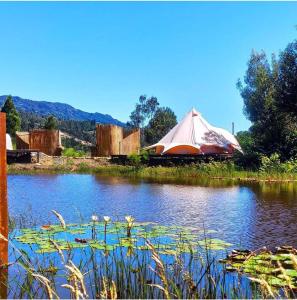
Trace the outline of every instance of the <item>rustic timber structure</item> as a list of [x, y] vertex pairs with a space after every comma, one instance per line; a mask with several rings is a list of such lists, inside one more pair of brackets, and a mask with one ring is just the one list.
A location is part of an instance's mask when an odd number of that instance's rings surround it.
[[61, 140], [60, 134], [59, 130], [51, 130], [40, 129], [27, 132], [16, 132], [16, 146], [17, 150], [34, 149], [35, 151], [39, 151], [51, 156], [60, 156], [62, 151]]
[[139, 153], [140, 145], [140, 129], [135, 129], [129, 130], [125, 128], [114, 125], [100, 125], [102, 124], [96, 126], [96, 146], [92, 150], [92, 156], [98, 156], [125, 155], [135, 154]]
[[2, 236], [0, 239], [0, 298], [4, 300], [7, 296], [7, 288], [6, 284], [7, 276], [7, 268], [4, 267], [8, 262], [8, 243], [6, 239], [8, 238], [8, 212], [7, 191], [6, 156], [6, 116], [4, 113], [0, 113], [0, 232]]

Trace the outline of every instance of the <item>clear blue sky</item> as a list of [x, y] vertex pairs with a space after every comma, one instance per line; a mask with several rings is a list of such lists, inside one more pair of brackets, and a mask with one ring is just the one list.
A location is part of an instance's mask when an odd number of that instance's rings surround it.
[[213, 124], [230, 130], [233, 120], [237, 131], [249, 128], [249, 123], [242, 113], [243, 105], [242, 100], [236, 88], [237, 79], [243, 77], [246, 69], [246, 64], [252, 50], [263, 50], [268, 54], [277, 53], [297, 37], [297, 2], [278, 3], [258, 2], [241, 3], [231, 2], [192, 2], [184, 3], [172, 2], [94, 2], [84, 3], [80, 2], [6, 3], [1, 2], [0, 7], [0, 36], [1, 40], [0, 55], [0, 94], [10, 94], [32, 99], [64, 102], [86, 111], [107, 113], [121, 120], [126, 121], [138, 98], [142, 94], [157, 96], [161, 105], [172, 107], [179, 119], [194, 106]]

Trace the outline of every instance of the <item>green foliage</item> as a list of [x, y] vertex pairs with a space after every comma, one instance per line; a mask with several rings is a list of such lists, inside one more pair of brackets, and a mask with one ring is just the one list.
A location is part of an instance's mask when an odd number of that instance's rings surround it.
[[76, 138], [68, 137], [62, 137], [61, 142], [62, 140], [62, 146], [65, 148], [72, 148], [77, 151], [90, 152], [90, 147], [88, 145], [82, 144], [83, 143], [79, 140], [74, 139]]
[[281, 162], [280, 155], [276, 153], [275, 153], [270, 156], [271, 157], [263, 156], [262, 155], [261, 162], [260, 172], [269, 173], [290, 173], [292, 174], [297, 173], [297, 159], [293, 159], [293, 158], [284, 162]]
[[173, 128], [177, 123], [175, 114], [170, 108], [166, 107], [159, 107], [159, 103], [156, 97], [147, 98], [146, 96], [142, 95], [139, 100], [130, 116], [130, 122], [126, 123], [128, 127], [133, 127], [140, 128], [141, 138], [141, 145], [143, 146], [154, 143], [161, 139], [165, 135], [167, 134], [169, 130]]
[[140, 166], [145, 165], [148, 160], [149, 155], [148, 151], [144, 150], [142, 150], [141, 149], [140, 154], [132, 154], [128, 156], [128, 158], [129, 164], [135, 167], [142, 167]]
[[7, 134], [8, 132], [11, 136], [15, 136], [16, 131], [19, 131], [21, 127], [20, 128], [21, 120], [20, 116], [18, 113], [15, 107], [11, 96], [8, 96], [1, 110], [1, 112], [7, 113], [6, 114], [6, 126]]
[[137, 154], [132, 154], [128, 156], [129, 163], [133, 166], [138, 167], [140, 167], [141, 163], [141, 156]]
[[252, 135], [249, 131], [241, 131], [237, 133], [236, 137], [244, 153], [253, 151], [254, 147], [254, 141]]
[[172, 110], [168, 107], [162, 107], [157, 109], [153, 117], [149, 122], [147, 126], [144, 131], [145, 135], [146, 142], [150, 144], [152, 144], [156, 143], [163, 137], [177, 124], [177, 120], [176, 116]]
[[138, 102], [135, 107], [130, 116], [130, 121], [128, 124], [129, 126], [137, 128], [143, 128], [148, 120], [150, 120], [156, 111], [159, 105], [159, 103], [156, 97], [152, 97], [148, 98], [144, 95], [141, 95]]
[[271, 157], [263, 156], [261, 160], [261, 164], [260, 171], [265, 172], [278, 172], [282, 171], [282, 167], [280, 159], [279, 154], [275, 153], [270, 156]]
[[297, 155], [297, 53], [297, 40], [287, 46], [278, 59], [273, 56], [270, 64], [265, 54], [253, 52], [249, 61], [243, 85], [239, 80], [238, 87], [244, 102], [244, 111], [247, 117], [252, 123], [250, 130], [254, 143], [253, 147], [255, 152], [270, 156], [274, 153], [279, 153], [281, 160], [291, 159]]
[[249, 131], [241, 131], [237, 133], [236, 137], [243, 151], [243, 153], [236, 151], [233, 158], [236, 165], [242, 168], [249, 170], [256, 170], [260, 167], [261, 161], [261, 155], [257, 150], [255, 144], [255, 140], [254, 140], [251, 132]]
[[96, 127], [96, 122], [94, 121], [87, 121], [67, 120], [59, 120], [58, 123], [58, 128], [63, 132], [65, 132], [74, 137], [81, 140], [94, 144], [96, 143], [95, 133]]
[[58, 127], [57, 119], [53, 116], [48, 116], [46, 120], [44, 125], [44, 129], [51, 130], [56, 130]]
[[277, 87], [278, 97], [276, 98], [276, 102], [280, 110], [288, 113], [292, 115], [293, 117], [297, 118], [297, 57], [297, 40], [288, 45], [284, 51], [280, 55], [278, 73], [278, 82]]
[[78, 151], [73, 148], [65, 148], [62, 152], [62, 156], [71, 157], [81, 157], [86, 156], [86, 153], [82, 151]]
[[[66, 120], [57, 120], [57, 125], [59, 130], [68, 134], [75, 138], [94, 144], [95, 144], [95, 137], [96, 121], [88, 121]], [[21, 131], [28, 131], [34, 129], [44, 128], [47, 118], [47, 117], [36, 115], [38, 114], [20, 111], [21, 119]], [[64, 143], [68, 143], [64, 146], [67, 147], [77, 148], [77, 150], [87, 150], [85, 149], [78, 149], [79, 145], [69, 140]]]

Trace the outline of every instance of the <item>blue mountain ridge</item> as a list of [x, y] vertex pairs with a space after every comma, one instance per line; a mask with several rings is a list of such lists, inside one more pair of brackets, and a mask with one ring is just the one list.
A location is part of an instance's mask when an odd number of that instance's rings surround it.
[[[105, 124], [112, 124], [121, 126], [125, 126], [125, 124], [118, 120], [107, 114], [103, 114], [98, 112], [92, 113], [86, 112], [75, 108], [68, 104], [57, 102], [39, 101], [27, 99], [22, 98], [18, 96], [13, 96], [13, 101], [17, 110], [34, 113], [41, 116], [45, 116], [52, 115], [59, 119], [65, 120], [69, 120], [90, 121], [94, 120], [98, 123]], [[0, 108], [3, 105], [8, 95], [2, 95], [0, 98]]]

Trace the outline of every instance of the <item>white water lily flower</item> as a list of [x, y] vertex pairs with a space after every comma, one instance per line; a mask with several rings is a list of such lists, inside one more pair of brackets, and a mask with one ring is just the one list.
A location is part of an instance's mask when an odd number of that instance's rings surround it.
[[98, 216], [94, 215], [91, 216], [92, 221], [96, 222], [97, 221], [99, 220]]
[[106, 223], [107, 223], [112, 219], [108, 216], [104, 216], [103, 218]]
[[126, 216], [125, 218], [128, 223], [128, 224], [132, 224], [135, 219], [131, 216]]

